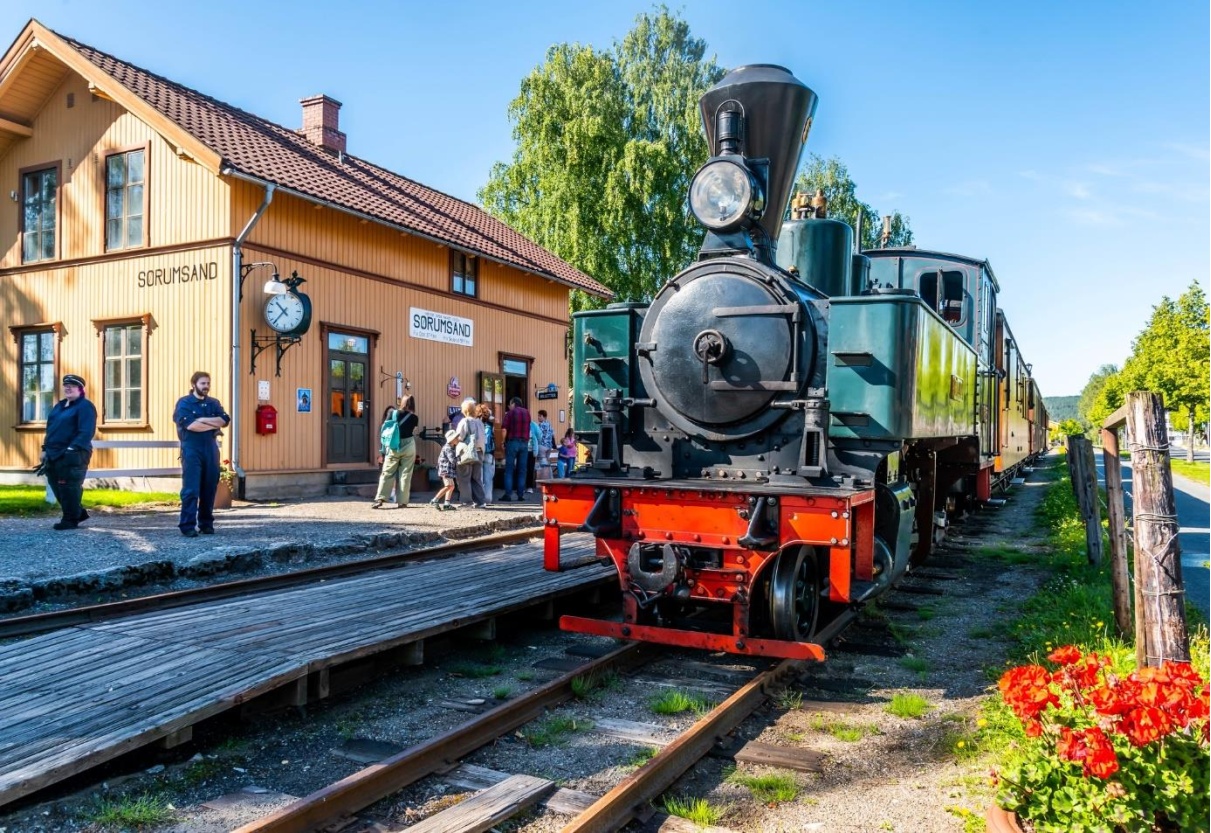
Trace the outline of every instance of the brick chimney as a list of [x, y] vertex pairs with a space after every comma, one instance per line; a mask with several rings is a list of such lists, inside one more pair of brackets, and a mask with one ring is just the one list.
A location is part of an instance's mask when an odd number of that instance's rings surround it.
[[301, 99], [303, 122], [301, 132], [311, 142], [332, 153], [344, 153], [346, 149], [346, 135], [338, 129], [341, 102], [323, 94]]

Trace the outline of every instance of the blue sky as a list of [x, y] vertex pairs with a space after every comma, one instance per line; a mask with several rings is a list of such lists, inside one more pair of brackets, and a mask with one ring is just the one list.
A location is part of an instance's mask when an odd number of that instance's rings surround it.
[[[1046, 395], [1077, 394], [1096, 366], [1122, 362], [1161, 295], [1179, 295], [1193, 279], [1206, 285], [1211, 232], [1209, 146], [1208, 3], [1189, 2], [852, 3], [848, 2], [687, 2], [680, 11], [724, 67], [762, 61], [787, 66], [821, 97], [808, 150], [845, 161], [863, 199], [885, 212], [896, 208], [910, 216], [918, 245], [990, 259], [1002, 285], [1002, 305]], [[412, 3], [211, 2], [206, 4], [9, 0], [0, 6], [0, 39], [9, 43], [29, 17], [103, 50], [287, 126], [300, 125], [299, 99], [322, 91], [342, 101], [341, 123], [351, 152], [464, 199], [474, 200], [493, 162], [509, 158], [513, 145], [506, 110], [522, 79], [555, 43], [575, 41], [604, 48], [623, 35], [647, 3], [476, 2]]]

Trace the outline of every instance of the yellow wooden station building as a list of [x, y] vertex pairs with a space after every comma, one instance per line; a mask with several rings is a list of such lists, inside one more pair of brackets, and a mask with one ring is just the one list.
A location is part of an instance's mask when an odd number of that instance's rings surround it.
[[[338, 121], [340, 103], [325, 95], [302, 99], [302, 129], [284, 128], [30, 22], [0, 60], [0, 321], [7, 331], [0, 347], [0, 482], [28, 480], [63, 373], [82, 375], [100, 415], [93, 471], [168, 476], [178, 465], [172, 410], [196, 369], [212, 373], [212, 388], [234, 419], [221, 441], [249, 499], [322, 494], [331, 484], [363, 478], [374, 466], [379, 421], [401, 387], [415, 396], [422, 426], [439, 427], [466, 395], [501, 408], [515, 394], [536, 409], [540, 392], [557, 427], [566, 404], [568, 301], [573, 288], [604, 297], [608, 289], [475, 206], [348, 154]], [[435, 460], [437, 445], [421, 443], [419, 455]]]

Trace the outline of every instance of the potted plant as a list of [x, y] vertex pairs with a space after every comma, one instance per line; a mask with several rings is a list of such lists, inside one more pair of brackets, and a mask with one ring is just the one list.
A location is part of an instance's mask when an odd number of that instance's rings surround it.
[[222, 460], [220, 466], [218, 487], [216, 491], [214, 504], [214, 508], [231, 508], [235, 487], [236, 472], [230, 460]]
[[997, 787], [997, 806], [988, 812], [989, 831], [1023, 829], [1010, 825], [1019, 820], [1035, 832], [1191, 831], [1207, 829], [1208, 783], [1211, 773], [1208, 738], [1208, 685], [1189, 663], [1164, 662], [1160, 668], [1142, 668], [1122, 676], [1114, 672], [1109, 659], [1096, 653], [1083, 654], [1076, 646], [1063, 646], [1047, 656], [1054, 669], [1034, 664], [1008, 669], [997, 684], [1004, 701], [1021, 723], [1024, 737], [1012, 763], [992, 776]]

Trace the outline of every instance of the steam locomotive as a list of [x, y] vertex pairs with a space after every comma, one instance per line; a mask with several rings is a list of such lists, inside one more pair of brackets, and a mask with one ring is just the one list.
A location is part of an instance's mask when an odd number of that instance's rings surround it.
[[1040, 395], [996, 300], [1000, 288], [988, 261], [909, 247], [855, 251], [850, 226], [824, 216], [823, 200], [796, 199], [791, 220], [783, 218], [817, 101], [816, 94], [781, 66], [752, 65], [733, 70], [701, 98], [700, 108], [711, 156], [691, 180], [688, 205], [706, 232], [697, 261], [669, 280], [647, 305], [630, 303], [574, 314], [574, 423], [595, 448], [591, 467], [568, 478], [544, 481], [544, 567], [560, 570], [560, 533], [584, 529], [595, 535], [597, 556], [615, 564], [623, 591], [622, 622], [565, 615], [560, 626], [573, 631], [734, 653], [823, 660], [825, 644], [867, 603], [925, 558], [949, 521], [992, 493], [1045, 446], [1047, 418]]

